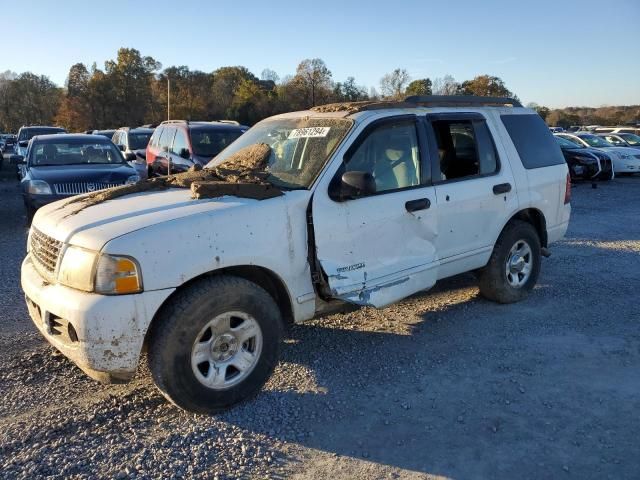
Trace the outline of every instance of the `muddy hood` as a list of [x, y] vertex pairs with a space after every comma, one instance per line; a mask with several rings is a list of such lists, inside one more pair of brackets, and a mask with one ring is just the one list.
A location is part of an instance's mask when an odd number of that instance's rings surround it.
[[289, 195], [303, 194], [301, 191], [289, 192], [281, 197], [265, 200], [257, 200], [227, 196], [215, 199], [193, 200], [191, 190], [182, 188], [173, 188], [164, 191], [139, 193], [107, 201], [78, 211], [78, 203], [65, 206], [68, 199], [52, 203], [38, 210], [32, 225], [43, 233], [63, 242], [98, 251], [109, 241], [126, 234], [157, 224], [196, 215], [214, 215], [219, 211], [233, 208], [252, 207], [246, 210], [248, 215], [259, 215], [260, 206], [269, 202], [286, 202]]

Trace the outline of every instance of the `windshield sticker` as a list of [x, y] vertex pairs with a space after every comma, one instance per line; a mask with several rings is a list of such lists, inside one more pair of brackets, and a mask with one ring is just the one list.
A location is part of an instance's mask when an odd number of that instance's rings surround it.
[[288, 139], [309, 138], [326, 137], [330, 130], [330, 127], [309, 127], [305, 128], [294, 129], [289, 133]]

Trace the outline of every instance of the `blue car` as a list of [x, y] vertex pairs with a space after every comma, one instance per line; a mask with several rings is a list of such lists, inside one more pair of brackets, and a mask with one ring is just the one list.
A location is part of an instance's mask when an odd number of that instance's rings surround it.
[[72, 134], [36, 135], [29, 143], [24, 162], [21, 166], [21, 183], [28, 220], [32, 218], [38, 208], [51, 202], [75, 195], [86, 193], [137, 182], [140, 178], [133, 167], [128, 164], [121, 152], [108, 138], [98, 135]]

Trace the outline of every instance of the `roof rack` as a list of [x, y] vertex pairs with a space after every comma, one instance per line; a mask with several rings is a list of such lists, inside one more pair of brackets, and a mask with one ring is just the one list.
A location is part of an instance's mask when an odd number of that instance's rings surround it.
[[505, 97], [474, 96], [470, 95], [442, 95], [420, 96], [415, 96], [406, 97], [403, 102], [417, 104], [423, 106], [501, 106], [522, 107], [521, 103], [516, 99]]
[[174, 123], [187, 124], [187, 125], [189, 124], [189, 120], [165, 120], [167, 121], [162, 121], [161, 124], [170, 124]]

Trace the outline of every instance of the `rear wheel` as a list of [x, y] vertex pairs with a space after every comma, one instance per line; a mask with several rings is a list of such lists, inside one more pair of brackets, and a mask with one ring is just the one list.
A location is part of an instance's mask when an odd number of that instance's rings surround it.
[[229, 276], [220, 276], [200, 279], [174, 296], [159, 314], [152, 329], [149, 347], [149, 365], [156, 385], [166, 398], [183, 409], [198, 413], [214, 413], [225, 409], [252, 396], [260, 390], [272, 373], [278, 361], [279, 347], [282, 336], [282, 321], [279, 309], [272, 297], [259, 286], [245, 279]]
[[482, 269], [479, 277], [480, 291], [483, 296], [491, 300], [501, 303], [512, 303], [524, 299], [536, 284], [539, 275], [541, 262], [541, 247], [538, 235], [534, 227], [529, 223], [519, 220], [514, 220], [506, 226], [495, 245], [487, 266]]

